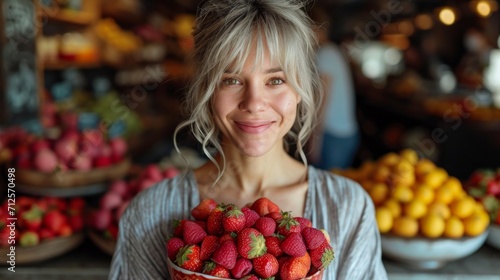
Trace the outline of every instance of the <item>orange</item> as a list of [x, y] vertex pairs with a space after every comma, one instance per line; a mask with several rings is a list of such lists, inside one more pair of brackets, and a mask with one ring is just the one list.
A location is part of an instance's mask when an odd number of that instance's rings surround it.
[[393, 188], [391, 193], [391, 197], [400, 202], [405, 203], [409, 202], [413, 199], [414, 195], [414, 194], [411, 188], [398, 185]]
[[435, 238], [440, 237], [443, 233], [445, 229], [445, 220], [440, 216], [436, 214], [430, 214], [425, 216], [420, 219], [420, 229], [422, 233], [425, 237], [431, 238]]
[[445, 229], [443, 235], [448, 238], [460, 238], [463, 236], [464, 232], [464, 225], [462, 221], [457, 217], [456, 216], [452, 216], [447, 220], [445, 222]]
[[403, 237], [413, 237], [417, 235], [419, 227], [417, 220], [414, 219], [409, 217], [402, 216], [394, 219], [393, 227], [392, 232], [396, 235]]
[[443, 184], [443, 186], [445, 186], [452, 192], [455, 199], [459, 197], [463, 191], [463, 187], [459, 179], [450, 176]]
[[430, 160], [425, 158], [422, 158], [416, 163], [415, 168], [415, 173], [417, 176], [421, 176], [435, 169], [436, 169], [436, 167], [434, 163]]
[[434, 189], [438, 188], [439, 187], [447, 180], [448, 176], [447, 172], [443, 169], [441, 168], [437, 168], [425, 174], [422, 178], [422, 182]]
[[430, 204], [434, 199], [435, 195], [434, 190], [424, 184], [420, 184], [422, 185], [417, 186], [415, 192], [415, 199], [417, 199], [425, 203], [426, 204]]
[[401, 158], [403, 159], [412, 165], [416, 165], [419, 159], [419, 157], [416, 151], [412, 149], [404, 149], [399, 153]]
[[487, 222], [480, 214], [474, 213], [474, 214], [463, 220], [464, 226], [464, 231], [466, 235], [471, 236], [476, 236], [482, 234], [487, 228], [489, 224], [489, 219]]
[[370, 161], [365, 161], [360, 167], [358, 170], [358, 178], [360, 179], [364, 179], [369, 178], [375, 167], [375, 163], [374, 163]]
[[454, 201], [450, 206], [451, 214], [461, 219], [467, 218], [468, 217], [473, 214], [476, 208], [476, 204], [474, 200], [469, 197], [467, 197], [462, 199]]
[[454, 197], [454, 196], [453, 192], [446, 186], [444, 185], [440, 187], [438, 187], [435, 191], [435, 196], [434, 201], [442, 203], [446, 205], [450, 204], [452, 201]]
[[376, 210], [376, 219], [377, 223], [380, 233], [385, 233], [390, 231], [393, 225], [393, 218], [392, 214], [390, 210], [384, 207], [377, 207]]
[[411, 163], [404, 159], [401, 159], [397, 164], [393, 166], [392, 171], [392, 183], [395, 184], [403, 184], [409, 186], [413, 185], [415, 181], [414, 167]]
[[359, 182], [360, 184], [363, 188], [364, 189], [368, 192], [371, 188], [373, 186], [373, 182], [369, 180], [363, 180]]
[[377, 183], [372, 186], [368, 193], [372, 199], [375, 205], [379, 205], [380, 204], [385, 200], [389, 193], [389, 189], [387, 185], [382, 183]]
[[380, 165], [384, 165], [388, 167], [394, 166], [400, 159], [399, 155], [393, 152], [391, 152], [382, 156], [378, 161], [378, 162]]
[[392, 198], [386, 200], [384, 204], [382, 205], [390, 211], [394, 219], [395, 218], [401, 216], [402, 208], [399, 202], [396, 200]]
[[408, 203], [404, 205], [404, 212], [406, 216], [416, 219], [418, 219], [426, 215], [427, 211], [427, 205], [423, 202], [419, 200], [413, 200]]
[[382, 183], [386, 183], [388, 181], [389, 177], [391, 174], [389, 167], [385, 166], [377, 166], [377, 167], [374, 171], [372, 177], [373, 181]]
[[428, 207], [428, 213], [431, 214], [431, 213], [436, 214], [440, 216], [444, 219], [446, 220], [447, 219], [451, 216], [451, 214], [450, 210], [447, 205], [437, 202], [432, 202]]

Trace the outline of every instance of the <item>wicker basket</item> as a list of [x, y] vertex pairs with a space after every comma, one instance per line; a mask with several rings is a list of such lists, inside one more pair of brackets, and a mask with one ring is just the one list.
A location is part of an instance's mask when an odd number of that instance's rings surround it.
[[118, 164], [107, 167], [97, 168], [87, 171], [76, 171], [72, 170], [61, 172], [47, 173], [39, 172], [34, 170], [20, 169], [16, 170], [17, 183], [31, 186], [51, 188], [70, 188], [78, 186], [90, 185], [122, 178], [126, 175], [131, 165], [131, 159], [125, 159]]
[[[60, 237], [43, 241], [38, 245], [30, 247], [20, 247], [19, 245], [15, 246], [15, 261], [16, 265], [40, 262], [60, 256], [71, 251], [80, 245], [84, 241], [85, 235], [82, 231], [81, 233], [76, 233], [68, 237]], [[0, 261], [2, 265], [8, 265], [8, 261], [10, 261], [10, 256], [6, 255], [10, 253], [10, 247], [0, 247]]]

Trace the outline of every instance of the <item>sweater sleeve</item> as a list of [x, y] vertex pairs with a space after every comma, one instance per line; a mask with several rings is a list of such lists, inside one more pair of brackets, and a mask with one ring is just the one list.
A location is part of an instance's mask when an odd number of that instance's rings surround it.
[[351, 218], [358, 224], [349, 229], [347, 238], [344, 239], [345, 243], [343, 247], [343, 252], [342, 260], [344, 261], [339, 268], [337, 276], [338, 279], [367, 279], [371, 280], [378, 279], [382, 280], [387, 278], [386, 270], [382, 262], [381, 242], [379, 233], [375, 219], [374, 207], [370, 198], [364, 191], [359, 191], [360, 200], [356, 203], [359, 211], [352, 211], [358, 215]]
[[169, 180], [165, 180], [141, 192], [133, 199], [120, 219], [119, 226], [119, 234], [116, 249], [112, 259], [108, 280], [147, 279], [170, 279], [167, 267], [166, 241], [169, 236], [173, 220], [187, 219], [190, 214], [189, 210], [199, 203], [199, 195], [195, 187], [191, 173], [186, 173]]
[[166, 257], [165, 242], [166, 237], [165, 232], [161, 229], [168, 226], [161, 218], [162, 216], [157, 207], [151, 207], [150, 203], [154, 200], [148, 199], [154, 197], [153, 190], [149, 189], [133, 199], [122, 216], [119, 223], [119, 234], [116, 249], [112, 261], [108, 279], [112, 280], [133, 279], [168, 279], [168, 272], [166, 266]]
[[325, 272], [327, 279], [351, 279], [384, 280], [388, 278], [382, 262], [381, 242], [375, 218], [374, 207], [371, 199], [359, 184], [353, 181], [326, 171], [317, 171], [314, 168], [310, 179], [312, 183], [309, 196], [311, 208], [307, 212], [307, 216], [310, 217], [315, 227], [327, 229], [331, 239], [331, 244], [334, 250], [335, 258]]

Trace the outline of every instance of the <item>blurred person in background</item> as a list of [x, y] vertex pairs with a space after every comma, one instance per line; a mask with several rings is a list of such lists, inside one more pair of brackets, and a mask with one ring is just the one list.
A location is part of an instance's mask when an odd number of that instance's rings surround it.
[[316, 57], [319, 71], [321, 76], [325, 93], [321, 108], [319, 108], [319, 122], [310, 143], [310, 159], [313, 164], [323, 169], [329, 170], [335, 168], [346, 168], [351, 165], [356, 154], [359, 145], [360, 139], [359, 129], [356, 117], [355, 91], [350, 66], [346, 57], [347, 53], [343, 53], [337, 45], [329, 37], [332, 24], [326, 8], [317, 4], [310, 10], [310, 15], [317, 25], [316, 29], [319, 46]]

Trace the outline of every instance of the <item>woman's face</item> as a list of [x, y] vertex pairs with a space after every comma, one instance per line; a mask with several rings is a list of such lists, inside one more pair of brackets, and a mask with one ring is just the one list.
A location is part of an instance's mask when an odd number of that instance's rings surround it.
[[219, 83], [219, 87], [214, 94], [213, 105], [215, 121], [222, 134], [222, 145], [232, 145], [239, 149], [244, 155], [255, 157], [261, 156], [274, 148], [282, 148], [283, 138], [293, 126], [296, 117], [297, 105], [300, 101], [300, 97], [287, 82], [284, 72], [278, 65], [273, 65], [267, 54], [262, 64], [256, 63], [254, 68], [255, 54], [251, 54], [245, 63], [241, 73], [237, 74], [233, 69], [228, 69], [223, 75]]

